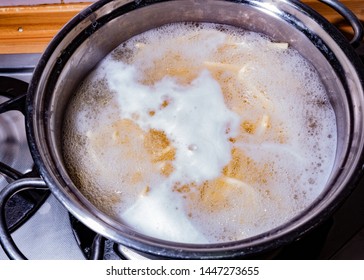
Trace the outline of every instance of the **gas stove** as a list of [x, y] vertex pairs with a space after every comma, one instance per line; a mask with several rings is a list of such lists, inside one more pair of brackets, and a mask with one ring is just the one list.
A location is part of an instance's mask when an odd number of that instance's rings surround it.
[[[138, 259], [151, 258], [108, 240], [90, 230], [71, 215], [67, 211], [50, 192], [44, 191], [26, 191], [16, 194], [6, 205], [6, 222], [16, 244], [27, 258], [40, 260], [51, 259], [61, 260], [70, 259]], [[21, 54], [19, 55], [0, 55], [0, 191], [9, 183], [24, 177], [31, 176], [38, 176], [29, 151], [25, 130], [24, 116], [20, 108], [13, 108], [9, 100], [24, 99], [34, 68], [40, 58], [40, 54]], [[278, 259], [364, 259], [364, 178], [332, 217], [304, 237], [284, 247], [257, 257], [259, 259], [263, 258]], [[9, 258], [0, 247], [0, 260]], [[19, 101], [16, 106], [20, 107], [24, 104]]]

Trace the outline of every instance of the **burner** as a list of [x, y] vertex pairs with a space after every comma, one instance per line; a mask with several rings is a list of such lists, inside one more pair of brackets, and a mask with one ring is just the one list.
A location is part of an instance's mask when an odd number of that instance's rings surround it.
[[[33, 162], [27, 142], [23, 105], [23, 101], [28, 87], [27, 83], [13, 78], [0, 76], [0, 190], [4, 188], [7, 184], [28, 174], [36, 174], [33, 170]], [[24, 223], [42, 204], [48, 195], [48, 192], [40, 191], [25, 191], [14, 196], [7, 204], [7, 221], [9, 229], [12, 232]]]

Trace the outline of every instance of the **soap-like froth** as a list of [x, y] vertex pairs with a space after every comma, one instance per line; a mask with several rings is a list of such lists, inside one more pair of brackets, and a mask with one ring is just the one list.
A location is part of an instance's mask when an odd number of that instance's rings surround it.
[[308, 206], [322, 191], [330, 174], [336, 151], [336, 125], [335, 116], [317, 72], [306, 60], [284, 42], [273, 42], [261, 35], [222, 25], [181, 23], [161, 27], [134, 37], [113, 51], [83, 82], [69, 106], [64, 127], [64, 156], [72, 178], [82, 191], [97, 207], [142, 233], [163, 239], [191, 243], [210, 243], [237, 240], [256, 235], [286, 222]]
[[146, 132], [152, 129], [164, 132], [176, 151], [174, 162], [174, 171], [170, 179], [173, 183], [178, 182], [186, 184], [193, 183], [201, 184], [206, 180], [217, 178], [223, 167], [229, 162], [231, 145], [228, 139], [237, 135], [239, 124], [239, 116], [231, 111], [226, 107], [220, 87], [207, 70], [203, 71], [189, 86], [180, 85], [173, 79], [167, 77], [151, 86], [142, 85], [137, 80], [137, 69], [124, 63], [105, 60], [103, 70], [108, 77], [109, 89], [116, 93], [118, 102], [121, 108], [120, 118], [134, 120], [136, 124]]

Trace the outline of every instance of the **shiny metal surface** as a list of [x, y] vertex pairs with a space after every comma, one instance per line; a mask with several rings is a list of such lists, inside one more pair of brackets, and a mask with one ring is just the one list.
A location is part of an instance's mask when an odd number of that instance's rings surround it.
[[[20, 111], [21, 104], [24, 104], [25, 96], [23, 95], [27, 92], [28, 83], [4, 75], [3, 69], [8, 68], [9, 63], [0, 66], [0, 77], [1, 81], [0, 86], [0, 163], [7, 165], [18, 173], [25, 173], [31, 170], [33, 165], [33, 161], [29, 149], [25, 129], [24, 110]], [[14, 180], [14, 176], [7, 176], [10, 174], [3, 174], [0, 170], [0, 190], [8, 183]], [[0, 54], [0, 63], [5, 62]], [[12, 102], [17, 99], [22, 102]], [[15, 105], [9, 105], [10, 103]]]
[[[27, 130], [30, 137], [31, 150], [35, 161], [45, 181], [53, 193], [72, 214], [90, 228], [102, 235], [116, 242], [137, 250], [154, 255], [178, 258], [223, 258], [256, 254], [274, 248], [298, 238], [310, 230], [332, 213], [336, 206], [350, 191], [362, 174], [364, 138], [363, 107], [363, 67], [351, 46], [339, 32], [299, 1], [268, 0], [226, 1], [211, 0], [207, 1], [191, 0], [161, 1], [116, 1], [99, 1], [81, 13], [60, 32], [44, 53], [35, 71], [30, 87], [28, 99], [28, 115]], [[74, 90], [86, 74], [108, 53], [119, 44], [136, 34], [164, 24], [178, 21], [199, 21], [229, 24], [257, 32], [265, 33], [274, 40], [288, 42], [311, 62], [319, 72], [328, 92], [337, 117], [338, 133], [337, 159], [325, 192], [303, 213], [284, 225], [264, 234], [238, 242], [206, 245], [191, 245], [163, 241], [139, 234], [102, 213], [83, 197], [67, 174], [63, 161], [60, 142], [62, 131], [62, 119], [68, 101]]]
[[[0, 114], [0, 161], [8, 165], [13, 167], [17, 170], [24, 173], [30, 170], [33, 164], [30, 153], [28, 148], [27, 141], [25, 133], [25, 127], [24, 116], [19, 112], [9, 112], [6, 114]], [[2, 186], [4, 186], [3, 177], [0, 177], [0, 191]], [[7, 99], [0, 96], [0, 103]], [[9, 182], [13, 180], [8, 180]]]
[[353, 37], [350, 42], [350, 44], [354, 47], [358, 47], [360, 44], [363, 38], [364, 33], [363, 32], [363, 27], [360, 21], [355, 15], [355, 14], [345, 7], [345, 5], [338, 1], [334, 0], [318, 0], [321, 2], [326, 4], [331, 7], [344, 17], [351, 25], [353, 29], [354, 33]]

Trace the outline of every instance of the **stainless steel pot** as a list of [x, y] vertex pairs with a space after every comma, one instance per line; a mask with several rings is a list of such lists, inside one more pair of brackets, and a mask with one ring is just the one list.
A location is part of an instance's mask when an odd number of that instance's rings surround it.
[[[52, 192], [59, 200], [77, 219], [96, 232], [116, 242], [144, 253], [172, 258], [231, 258], [241, 256], [247, 257], [276, 248], [301, 237], [329, 216], [354, 187], [363, 172], [364, 122], [364, 92], [363, 88], [364, 68], [354, 50], [363, 37], [363, 29], [355, 16], [337, 1], [323, 1], [344, 15], [352, 24], [355, 33], [351, 45], [338, 30], [321, 16], [299, 1], [275, 0], [196, 0], [154, 1], [100, 0], [80, 13], [63, 28], [46, 49], [34, 73], [28, 92], [26, 104], [27, 108], [26, 125], [31, 153], [43, 179], [24, 179], [9, 185], [1, 194], [1, 200], [6, 201], [13, 193], [28, 187], [41, 188], [49, 187]], [[180, 21], [210, 22], [227, 24], [262, 33], [278, 41], [287, 42], [309, 60], [317, 69], [328, 92], [337, 117], [338, 139], [336, 160], [331, 176], [323, 193], [305, 211], [288, 222], [261, 235], [235, 242], [205, 245], [192, 245], [163, 241], [140, 234], [107, 216], [90, 203], [80, 192], [67, 173], [62, 155], [61, 145], [62, 125], [65, 109], [70, 98], [82, 79], [89, 73], [98, 62], [117, 46], [134, 35], [165, 24]], [[4, 215], [4, 207], [0, 207], [1, 223], [0, 236], [2, 244], [10, 258], [26, 258], [23, 254], [17, 249], [9, 234], [2, 229], [6, 226]]]

